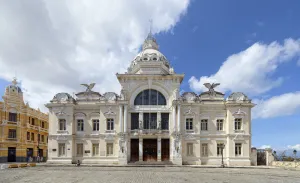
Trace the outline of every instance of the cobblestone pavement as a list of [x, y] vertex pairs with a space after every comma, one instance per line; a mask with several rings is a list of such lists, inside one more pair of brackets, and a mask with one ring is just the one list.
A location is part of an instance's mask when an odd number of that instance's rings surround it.
[[96, 182], [105, 183], [127, 183], [131, 182], [136, 183], [153, 183], [157, 182], [170, 183], [194, 182], [211, 183], [266, 183], [270, 182], [275, 183], [300, 183], [300, 171], [277, 169], [269, 169], [229, 168], [222, 169], [220, 168], [204, 168], [182, 167], [31, 167], [29, 168], [6, 169], [0, 171], [0, 182], [7, 183], [13, 182], [14, 183], [22, 183], [26, 182], [35, 183], [68, 183], [83, 182], [92, 183]]

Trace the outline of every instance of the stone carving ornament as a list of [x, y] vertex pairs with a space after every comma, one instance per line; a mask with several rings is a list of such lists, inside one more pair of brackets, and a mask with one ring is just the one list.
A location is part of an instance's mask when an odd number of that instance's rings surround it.
[[215, 90], [213, 89], [217, 86], [221, 84], [219, 83], [211, 83], [213, 84], [207, 83], [202, 84], [208, 89], [210, 90], [208, 91], [211, 96], [215, 96], [216, 94]]

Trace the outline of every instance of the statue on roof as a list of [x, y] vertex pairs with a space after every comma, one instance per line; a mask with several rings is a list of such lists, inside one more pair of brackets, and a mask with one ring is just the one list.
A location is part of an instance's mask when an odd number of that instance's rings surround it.
[[213, 84], [207, 83], [202, 84], [208, 89], [210, 90], [208, 92], [210, 93], [208, 94], [212, 96], [216, 94], [215, 90], [213, 89], [217, 86], [221, 84], [219, 83], [211, 83]]
[[90, 93], [94, 87], [96, 83], [93, 83], [89, 84], [81, 84], [81, 85], [86, 87], [86, 91], [84, 92], [89, 93]]

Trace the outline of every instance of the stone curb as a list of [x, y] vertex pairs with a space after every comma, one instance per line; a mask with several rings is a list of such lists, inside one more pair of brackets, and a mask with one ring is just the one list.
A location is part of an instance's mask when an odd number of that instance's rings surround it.
[[11, 168], [17, 168], [32, 167], [36, 167], [36, 163], [20, 163], [18, 164], [1, 164], [0, 168], [1, 170]]

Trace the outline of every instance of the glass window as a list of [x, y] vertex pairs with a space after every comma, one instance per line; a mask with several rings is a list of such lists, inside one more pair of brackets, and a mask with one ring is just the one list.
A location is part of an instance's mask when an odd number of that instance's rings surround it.
[[220, 156], [222, 155], [222, 149], [224, 148], [224, 144], [222, 143], [218, 143], [217, 146], [217, 155]]
[[59, 130], [66, 130], [66, 120], [64, 119], [59, 119]]
[[235, 118], [235, 130], [241, 130], [242, 119], [240, 118]]
[[78, 119], [77, 122], [77, 131], [84, 131], [84, 120], [82, 119]]
[[208, 156], [208, 144], [206, 143], [202, 144], [201, 145], [201, 155], [205, 157], [206, 156]]
[[106, 153], [107, 151], [107, 156], [113, 156], [113, 143], [107, 143], [107, 150]]
[[17, 113], [13, 113], [9, 112], [9, 121], [13, 122], [17, 122]]
[[143, 125], [144, 129], [157, 129], [157, 113], [143, 113], [144, 127]]
[[169, 113], [161, 113], [161, 126], [162, 130], [169, 130]]
[[193, 130], [193, 118], [187, 118], [186, 121], [186, 130]]
[[131, 113], [131, 128], [132, 130], [139, 129], [139, 113]]
[[236, 156], [240, 156], [241, 155], [241, 151], [242, 145], [241, 143], [236, 143], [235, 146], [235, 154]]
[[134, 104], [135, 105], [166, 105], [166, 100], [165, 98], [159, 91], [151, 89], [147, 89], [139, 93], [135, 99]]
[[107, 120], [107, 130], [114, 130], [114, 119], [110, 118], [108, 119]]
[[44, 142], [44, 135], [41, 135], [41, 142]]
[[93, 122], [93, 131], [99, 131], [99, 119], [94, 119], [92, 120]]
[[30, 141], [30, 132], [27, 132], [27, 140]]
[[201, 122], [201, 130], [203, 131], [207, 131], [208, 129], [208, 120], [206, 119], [202, 119]]
[[218, 119], [217, 122], [217, 130], [219, 131], [223, 131], [223, 120], [222, 119]]
[[34, 133], [31, 133], [31, 141], [34, 141]]
[[99, 144], [93, 144], [92, 149], [92, 155], [94, 156], [98, 156], [99, 154]]
[[35, 119], [33, 118], [31, 118], [32, 123], [30, 124], [35, 125]]
[[8, 138], [15, 139], [17, 137], [16, 130], [17, 129], [9, 129]]
[[65, 156], [65, 144], [63, 143], [59, 143], [58, 146], [59, 151], [57, 152], [59, 152], [58, 155], [59, 156]]

